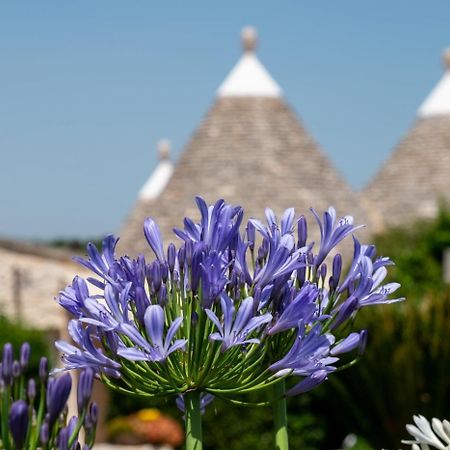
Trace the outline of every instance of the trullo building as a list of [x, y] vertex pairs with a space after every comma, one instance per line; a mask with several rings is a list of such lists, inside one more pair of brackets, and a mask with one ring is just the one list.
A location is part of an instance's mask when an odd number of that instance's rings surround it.
[[415, 122], [381, 169], [364, 191], [362, 197], [372, 229], [380, 231], [387, 227], [399, 225], [406, 225], [420, 218], [426, 219], [435, 217], [442, 201], [446, 202], [450, 201], [450, 48], [443, 53], [444, 75], [419, 108]]
[[243, 54], [218, 89], [212, 106], [186, 146], [175, 166], [167, 160], [167, 143], [162, 144], [161, 161], [140, 192], [136, 203], [121, 232], [120, 250], [134, 255], [148, 250], [141, 231], [145, 217], [150, 216], [159, 222], [166, 240], [170, 237], [171, 229], [175, 226], [180, 226], [182, 218], [187, 215], [197, 217], [194, 196], [201, 195], [210, 203], [221, 197], [234, 204], [243, 205], [249, 216], [260, 218], [268, 205], [279, 213], [286, 207], [294, 206], [297, 211], [307, 212], [311, 206], [321, 211], [334, 204], [340, 214], [355, 213], [355, 197], [348, 185], [332, 165], [327, 157], [301, 123], [286, 101], [281, 88], [268, 72], [255, 54], [257, 40], [254, 28], [245, 28], [242, 33]]

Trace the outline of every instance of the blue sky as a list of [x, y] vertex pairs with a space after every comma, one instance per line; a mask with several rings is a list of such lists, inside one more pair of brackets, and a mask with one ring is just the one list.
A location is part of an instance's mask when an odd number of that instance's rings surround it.
[[380, 0], [374, 3], [357, 0], [327, 1], [201, 1], [181, 2], [89, 0], [27, 1], [3, 0], [0, 4], [0, 236], [17, 238], [86, 237], [117, 231], [133, 204], [139, 189], [156, 163], [155, 143], [162, 137], [169, 138], [177, 155], [214, 99], [214, 92], [240, 56], [239, 33], [244, 24], [257, 26], [260, 37], [259, 57], [283, 89], [287, 99], [336, 166], [354, 187], [360, 188], [375, 174], [394, 146], [413, 122], [416, 109], [442, 75], [440, 53], [450, 42], [450, 5], [449, 1]]

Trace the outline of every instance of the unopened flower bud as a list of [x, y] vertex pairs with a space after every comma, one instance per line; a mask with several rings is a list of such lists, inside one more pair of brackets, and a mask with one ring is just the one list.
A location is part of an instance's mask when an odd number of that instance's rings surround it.
[[92, 392], [94, 376], [94, 372], [90, 367], [82, 371], [79, 377], [77, 389], [77, 400], [78, 412], [80, 415], [87, 406], [89, 402]]
[[6, 343], [3, 348], [2, 365], [2, 377], [6, 385], [10, 385], [12, 381], [13, 352], [12, 343]]
[[45, 381], [48, 377], [48, 359], [45, 357], [41, 357], [39, 365], [39, 376], [42, 382], [46, 382]]
[[332, 276], [330, 279], [330, 289], [332, 290], [336, 290], [337, 286], [338, 286], [341, 274], [342, 266], [342, 257], [339, 253], [334, 256], [333, 261]]
[[181, 247], [178, 251], [178, 259], [180, 271], [183, 271], [184, 269], [185, 262], [186, 256], [186, 252], [184, 247]]
[[21, 374], [21, 367], [19, 361], [15, 360], [12, 365], [12, 372], [13, 378], [19, 378]]
[[20, 352], [20, 365], [22, 370], [26, 368], [28, 364], [30, 356], [30, 345], [28, 342], [24, 342], [21, 347]]
[[58, 437], [58, 450], [68, 450], [68, 446], [70, 434], [70, 431], [68, 427], [65, 427], [60, 430]]
[[197, 325], [199, 318], [198, 314], [194, 311], [193, 313], [192, 311], [191, 318], [191, 324], [194, 328]]
[[172, 243], [170, 243], [167, 250], [167, 260], [169, 271], [172, 273], [174, 269], [175, 265], [176, 257], [176, 248], [174, 244]]
[[256, 230], [254, 225], [250, 222], [248, 222], [246, 230], [247, 238], [247, 239], [249, 243], [249, 247], [252, 252], [254, 251], [256, 236]]
[[160, 264], [160, 268], [162, 283], [164, 284], [167, 282], [169, 270], [168, 265], [167, 263], [162, 263]]
[[8, 422], [9, 428], [15, 444], [18, 449], [22, 448], [26, 437], [29, 423], [28, 407], [27, 403], [23, 400], [18, 400], [12, 404], [9, 415]]
[[55, 380], [49, 388], [47, 392], [47, 403], [49, 415], [49, 423], [50, 429], [63, 411], [68, 399], [71, 389], [72, 384], [72, 380], [70, 374], [64, 374]]
[[49, 439], [49, 428], [48, 423], [46, 420], [42, 425], [40, 429], [39, 437], [40, 437], [41, 444], [44, 446], [46, 445]]
[[167, 303], [168, 298], [167, 293], [167, 289], [165, 284], [162, 284], [160, 289], [159, 290], [157, 295], [158, 301], [158, 302], [161, 306], [165, 306]]
[[322, 281], [323, 283], [326, 277], [327, 271], [327, 265], [324, 263], [323, 263], [320, 268], [320, 276], [322, 279]]
[[96, 402], [92, 402], [90, 405], [89, 410], [89, 414], [90, 420], [92, 421], [94, 428], [97, 424], [98, 420], [98, 406]]
[[185, 254], [187, 265], [190, 267], [192, 265], [193, 251], [193, 242], [189, 240], [185, 244]]
[[28, 381], [27, 386], [27, 396], [30, 402], [31, 403], [32, 403], [36, 396], [36, 384], [34, 379], [32, 378], [31, 377]]
[[307, 235], [307, 225], [306, 218], [302, 215], [299, 219], [297, 224], [298, 238], [298, 242], [297, 247], [300, 248], [305, 246], [306, 245]]

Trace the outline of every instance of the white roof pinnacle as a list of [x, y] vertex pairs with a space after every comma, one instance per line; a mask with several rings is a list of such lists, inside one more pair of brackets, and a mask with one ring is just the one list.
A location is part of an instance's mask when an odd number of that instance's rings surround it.
[[172, 176], [174, 168], [172, 161], [170, 159], [170, 141], [163, 139], [158, 142], [158, 152], [160, 161], [153, 172], [140, 190], [138, 195], [141, 200], [151, 200], [157, 198], [162, 192]]
[[241, 36], [244, 53], [217, 91], [217, 96], [222, 97], [281, 97], [282, 93], [281, 89], [256, 56], [254, 52], [257, 45], [257, 35], [256, 30], [252, 27], [245, 27], [242, 31]]
[[443, 62], [445, 73], [441, 79], [422, 104], [418, 111], [418, 116], [424, 118], [439, 115], [450, 115], [450, 47], [443, 52]]

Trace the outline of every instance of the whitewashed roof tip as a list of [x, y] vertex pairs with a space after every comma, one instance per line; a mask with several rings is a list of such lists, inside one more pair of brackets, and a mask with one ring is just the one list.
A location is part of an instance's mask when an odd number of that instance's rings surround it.
[[241, 37], [244, 53], [219, 88], [217, 92], [218, 97], [273, 97], [277, 98], [282, 96], [282, 90], [258, 59], [255, 54], [255, 50], [257, 45], [257, 35], [256, 30], [252, 27], [246, 27], [242, 30]]
[[438, 115], [450, 115], [450, 48], [447, 48], [443, 53], [443, 62], [445, 73], [438, 83], [425, 100], [420, 107], [418, 111], [418, 116], [421, 118], [425, 118]]
[[142, 200], [149, 200], [156, 199], [162, 192], [172, 176], [175, 167], [170, 159], [170, 141], [163, 139], [158, 142], [158, 153], [160, 161], [154, 170], [139, 192], [139, 198]]

